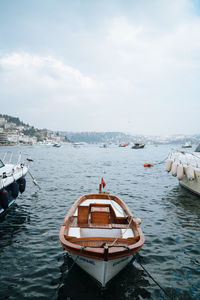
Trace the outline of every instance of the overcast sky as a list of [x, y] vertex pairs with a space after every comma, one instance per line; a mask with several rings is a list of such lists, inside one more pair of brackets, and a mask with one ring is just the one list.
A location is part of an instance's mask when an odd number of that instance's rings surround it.
[[120, 131], [136, 134], [160, 135], [177, 133], [190, 134], [199, 133], [200, 97], [200, 0], [67, 0], [0, 0], [0, 113], [19, 117], [23, 121], [39, 128], [47, 128], [53, 130], [78, 131]]

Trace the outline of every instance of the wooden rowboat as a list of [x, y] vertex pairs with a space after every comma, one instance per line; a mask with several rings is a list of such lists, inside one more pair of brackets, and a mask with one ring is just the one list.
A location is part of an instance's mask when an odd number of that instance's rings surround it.
[[113, 195], [102, 193], [100, 188], [99, 193], [85, 195], [81, 197], [76, 201], [68, 212], [61, 227], [59, 235], [60, 241], [65, 250], [67, 250], [72, 258], [79, 266], [100, 283], [103, 288], [107, 283], [127, 265], [133, 258], [133, 254], [139, 251], [142, 247], [145, 240], [144, 235], [139, 225], [141, 223], [140, 219], [134, 217], [129, 209], [123, 201], [117, 197]]

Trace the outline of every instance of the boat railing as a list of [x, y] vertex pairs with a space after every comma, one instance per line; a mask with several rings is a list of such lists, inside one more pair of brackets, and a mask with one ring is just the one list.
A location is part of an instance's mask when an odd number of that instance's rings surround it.
[[21, 152], [17, 154], [14, 155], [12, 151], [8, 151], [4, 153], [3, 159], [3, 163], [6, 164], [6, 163], [9, 164], [14, 164], [18, 165], [22, 163], [25, 164], [25, 155]]

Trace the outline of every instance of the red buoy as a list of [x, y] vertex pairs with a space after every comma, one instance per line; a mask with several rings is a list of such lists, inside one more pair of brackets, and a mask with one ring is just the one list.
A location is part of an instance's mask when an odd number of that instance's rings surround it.
[[144, 166], [145, 167], [153, 167], [153, 164], [149, 163], [145, 163]]

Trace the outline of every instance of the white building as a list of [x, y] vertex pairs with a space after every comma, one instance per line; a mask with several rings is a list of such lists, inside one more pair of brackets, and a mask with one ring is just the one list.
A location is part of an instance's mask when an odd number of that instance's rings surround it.
[[7, 132], [7, 136], [8, 142], [13, 143], [19, 143], [19, 135], [18, 131], [13, 131], [15, 130]]
[[37, 142], [37, 137], [24, 135], [20, 135], [19, 137], [19, 141], [20, 143], [31, 144], [36, 144]]
[[9, 123], [5, 123], [4, 126], [5, 129], [15, 128], [16, 126], [16, 124], [11, 122], [7, 122]]
[[0, 126], [4, 126], [6, 123], [7, 122], [5, 118], [0, 118]]

